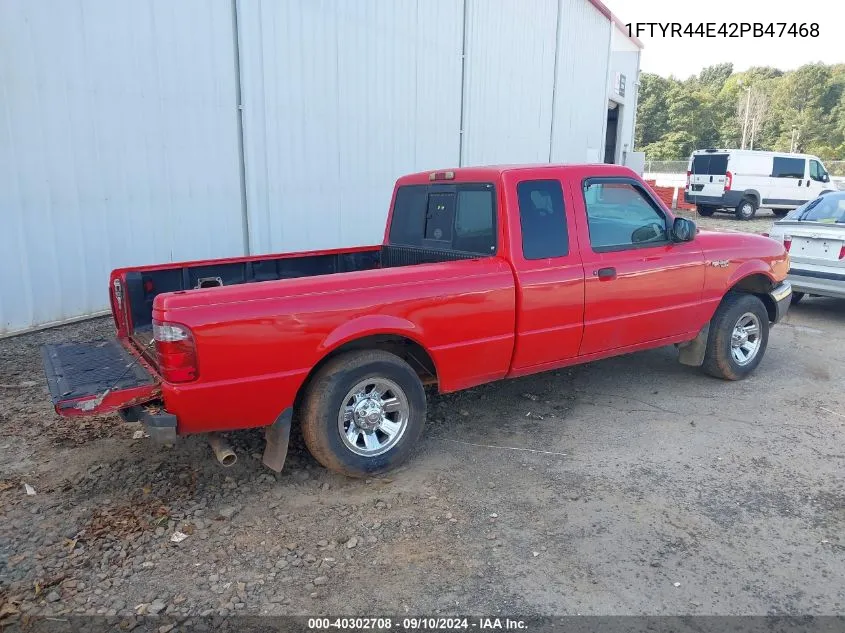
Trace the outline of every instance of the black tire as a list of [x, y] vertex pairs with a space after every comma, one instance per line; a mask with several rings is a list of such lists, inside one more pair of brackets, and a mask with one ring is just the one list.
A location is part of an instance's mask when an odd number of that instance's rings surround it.
[[805, 294], [804, 292], [795, 292], [793, 291], [791, 298], [791, 305], [795, 305], [801, 302], [802, 299], [804, 298]]
[[[704, 361], [702, 367], [705, 372], [715, 377], [727, 380], [739, 380], [744, 378], [754, 370], [763, 358], [767, 346], [769, 330], [769, 317], [764, 304], [757, 296], [744, 293], [729, 292], [724, 298], [710, 322], [710, 327]], [[745, 363], [739, 363], [733, 354], [732, 340], [735, 326], [749, 314], [755, 315], [759, 326], [759, 343], [753, 356]]]
[[755, 198], [745, 197], [740, 202], [735, 209], [735, 214], [737, 219], [745, 221], [750, 220], [755, 217], [758, 207]]
[[696, 205], [696, 210], [699, 216], [706, 217], [710, 217], [715, 213], [716, 209], [715, 207], [704, 206], [700, 205]]
[[773, 209], [773, 214], [777, 217], [781, 218], [786, 216], [789, 212], [788, 208], [787, 210], [781, 209]]
[[[423, 430], [426, 414], [426, 398], [422, 383], [415, 371], [403, 360], [395, 355], [381, 350], [366, 350], [344, 353], [326, 363], [312, 378], [303, 397], [300, 415], [304, 442], [315, 459], [328, 469], [353, 477], [365, 477], [384, 473], [399, 466], [409, 457]], [[396, 443], [384, 452], [376, 455], [356, 454], [341, 436], [339, 416], [347, 395], [357, 385], [370, 379], [391, 381], [401, 390], [408, 406], [407, 421]], [[355, 445], [359, 450], [366, 451], [367, 447]], [[363, 435], [357, 437], [363, 443]]]

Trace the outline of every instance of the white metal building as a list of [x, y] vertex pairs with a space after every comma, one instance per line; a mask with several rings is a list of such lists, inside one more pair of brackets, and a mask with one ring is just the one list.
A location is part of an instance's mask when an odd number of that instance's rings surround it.
[[0, 335], [101, 312], [107, 305], [107, 275], [114, 266], [377, 243], [381, 238], [394, 178], [403, 173], [459, 165], [526, 162], [624, 162], [632, 147], [640, 44], [627, 38], [600, 0], [147, 0], [143, 2], [2, 0], [0, 8], [0, 176]]

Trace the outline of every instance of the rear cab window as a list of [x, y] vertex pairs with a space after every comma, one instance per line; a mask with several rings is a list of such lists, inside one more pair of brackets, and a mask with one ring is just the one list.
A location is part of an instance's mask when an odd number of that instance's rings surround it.
[[484, 255], [495, 255], [497, 245], [496, 232], [495, 188], [492, 183], [461, 183], [457, 184], [407, 185], [397, 188], [388, 239], [391, 245], [428, 248]]

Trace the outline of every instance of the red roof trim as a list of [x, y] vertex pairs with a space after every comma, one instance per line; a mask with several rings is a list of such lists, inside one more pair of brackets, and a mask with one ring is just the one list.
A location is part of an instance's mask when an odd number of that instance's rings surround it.
[[589, 0], [590, 3], [601, 13], [615, 24], [625, 35], [631, 41], [639, 48], [643, 50], [644, 46], [643, 43], [636, 37], [628, 35], [628, 31], [624, 23], [616, 16], [599, 0]]

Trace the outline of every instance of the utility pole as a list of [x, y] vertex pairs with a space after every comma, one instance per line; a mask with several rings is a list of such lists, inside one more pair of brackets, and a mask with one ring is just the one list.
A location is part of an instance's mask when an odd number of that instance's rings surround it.
[[749, 148], [751, 150], [753, 150], [753, 146], [755, 138], [757, 125], [757, 118], [755, 117], [752, 121], [751, 126], [751, 130]]
[[743, 128], [741, 149], [745, 149], [748, 128], [750, 107], [751, 93], [751, 87], [745, 87], [747, 94], [744, 121]]
[[795, 153], [797, 148], [798, 139], [799, 139], [798, 129], [795, 127], [793, 127], [792, 132], [792, 138], [791, 142], [790, 153]]

